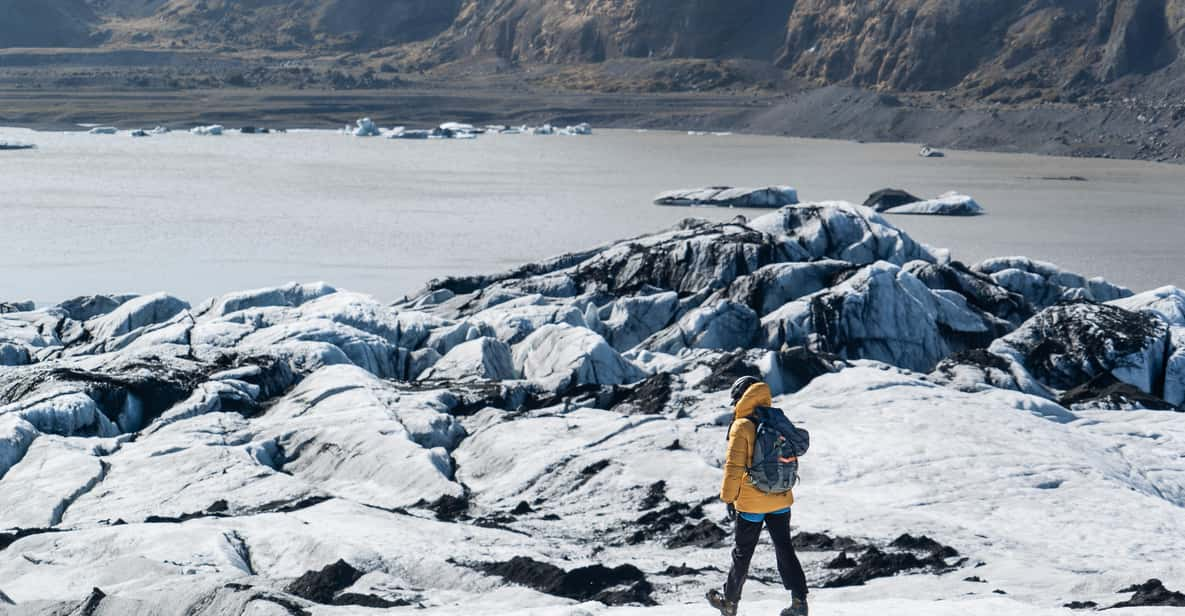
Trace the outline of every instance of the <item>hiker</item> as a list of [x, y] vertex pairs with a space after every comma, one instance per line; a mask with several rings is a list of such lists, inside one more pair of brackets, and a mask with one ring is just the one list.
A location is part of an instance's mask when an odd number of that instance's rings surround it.
[[[727, 505], [730, 519], [735, 519], [735, 544], [731, 554], [732, 564], [723, 590], [711, 589], [707, 594], [708, 602], [724, 616], [736, 615], [753, 554], [764, 526], [773, 542], [778, 568], [784, 587], [791, 592], [791, 605], [780, 612], [782, 616], [808, 616], [807, 586], [804, 572], [792, 545], [790, 527], [791, 507], [794, 501], [791, 489], [797, 479], [797, 456], [804, 454], [809, 443], [809, 434], [791, 425], [780, 410], [773, 409], [771, 391], [768, 385], [752, 377], [741, 377], [731, 387], [731, 400], [734, 407], [734, 417], [728, 432], [728, 444], [720, 497]], [[778, 434], [771, 432], [776, 425]]]

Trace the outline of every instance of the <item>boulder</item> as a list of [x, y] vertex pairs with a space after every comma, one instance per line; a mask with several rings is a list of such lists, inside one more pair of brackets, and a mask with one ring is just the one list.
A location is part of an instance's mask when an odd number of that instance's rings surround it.
[[923, 200], [904, 190], [891, 188], [885, 188], [872, 193], [868, 197], [862, 205], [873, 209], [878, 212], [883, 212], [897, 207], [922, 201]]
[[797, 190], [788, 186], [775, 186], [760, 188], [738, 188], [717, 186], [707, 188], [678, 190], [661, 193], [653, 201], [657, 205], [680, 206], [703, 206], [757, 208], [777, 208], [798, 203]]

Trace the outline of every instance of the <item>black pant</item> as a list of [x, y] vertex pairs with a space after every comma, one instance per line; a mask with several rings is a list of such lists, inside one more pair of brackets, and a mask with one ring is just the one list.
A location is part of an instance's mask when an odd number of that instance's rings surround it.
[[724, 591], [726, 599], [733, 601], [740, 601], [743, 586], [746, 580], [751, 560], [758, 542], [763, 525], [766, 527], [775, 549], [778, 570], [784, 586], [793, 596], [805, 598], [808, 591], [804, 572], [792, 545], [790, 529], [790, 512], [782, 514], [766, 514], [764, 522], [750, 522], [737, 515], [735, 532], [735, 546], [732, 552], [732, 563]]

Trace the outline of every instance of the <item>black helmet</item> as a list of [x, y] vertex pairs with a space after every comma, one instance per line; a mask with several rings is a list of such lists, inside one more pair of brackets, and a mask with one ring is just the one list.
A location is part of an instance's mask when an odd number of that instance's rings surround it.
[[744, 376], [736, 380], [731, 387], [730, 392], [730, 396], [732, 404], [736, 404], [748, 389], [750, 387], [761, 382], [760, 380], [752, 376]]

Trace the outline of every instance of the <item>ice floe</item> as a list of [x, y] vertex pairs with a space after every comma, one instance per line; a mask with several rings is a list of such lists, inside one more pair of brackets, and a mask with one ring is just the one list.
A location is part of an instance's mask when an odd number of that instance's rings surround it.
[[798, 203], [797, 190], [788, 186], [773, 186], [760, 188], [713, 187], [670, 191], [662, 193], [653, 200], [656, 205], [734, 207], [753, 208], [777, 208]]

